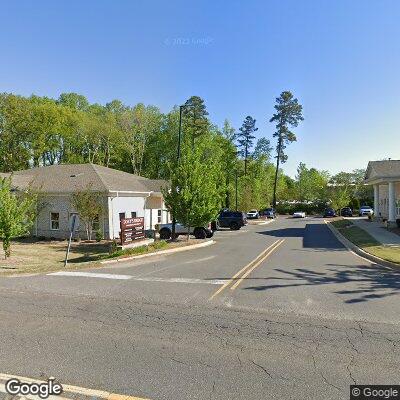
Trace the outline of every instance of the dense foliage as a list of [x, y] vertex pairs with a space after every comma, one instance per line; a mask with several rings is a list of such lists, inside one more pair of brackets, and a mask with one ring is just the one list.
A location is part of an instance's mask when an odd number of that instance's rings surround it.
[[30, 229], [37, 214], [37, 195], [33, 191], [29, 189], [24, 192], [18, 192], [12, 191], [11, 178], [2, 178], [0, 181], [0, 235], [4, 252], [5, 258], [11, 257], [11, 239], [28, 234]]
[[[90, 103], [84, 96], [74, 93], [63, 93], [56, 99], [35, 96], [25, 97], [5, 93], [0, 95], [0, 172], [8, 172], [40, 166], [62, 163], [94, 163], [122, 170], [150, 178], [170, 180], [176, 176], [179, 121], [179, 106], [164, 114], [155, 106], [140, 104], [129, 106], [118, 100], [114, 100], [104, 105]], [[204, 185], [205, 190], [210, 190], [209, 185], [218, 185], [213, 197], [219, 207], [235, 208], [236, 200], [240, 210], [268, 207], [273, 201], [275, 166], [271, 154], [273, 150], [269, 138], [262, 137], [254, 144], [255, 120], [247, 116], [241, 129], [236, 131], [226, 120], [222, 128], [215, 126], [209, 119], [205, 103], [199, 96], [193, 96], [184, 103], [182, 110], [182, 167], [190, 171], [189, 158], [196, 157], [196, 164], [191, 172], [204, 171], [204, 177], [190, 185]], [[278, 168], [276, 188], [278, 203], [295, 200], [306, 202], [327, 202], [345, 198], [341, 192], [336, 195], [335, 190], [347, 190], [349, 204], [355, 207], [370, 200], [370, 192], [360, 184], [364, 172], [359, 170], [352, 173], [342, 173], [332, 177], [326, 172], [300, 164], [297, 176], [293, 179], [287, 176]], [[289, 128], [296, 125], [301, 119], [301, 107], [289, 92], [285, 92], [277, 99], [276, 112], [271, 120], [277, 124], [278, 160], [285, 161], [284, 146], [295, 139]], [[208, 185], [203, 181], [208, 174], [213, 174], [213, 181]], [[198, 206], [204, 208], [208, 200], [203, 198], [204, 204]], [[213, 204], [211, 208], [213, 213], [217, 206]], [[198, 146], [201, 154], [195, 153]]]

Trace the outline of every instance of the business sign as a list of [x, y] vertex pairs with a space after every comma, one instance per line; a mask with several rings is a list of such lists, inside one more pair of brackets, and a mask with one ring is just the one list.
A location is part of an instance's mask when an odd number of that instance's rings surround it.
[[144, 227], [144, 217], [138, 217], [136, 218], [125, 218], [120, 221], [120, 233], [121, 245], [125, 245], [130, 243], [136, 240], [143, 239], [145, 238]]

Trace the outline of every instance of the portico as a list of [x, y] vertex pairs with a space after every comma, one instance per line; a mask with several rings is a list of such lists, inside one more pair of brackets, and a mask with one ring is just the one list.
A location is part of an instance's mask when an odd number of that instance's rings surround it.
[[379, 220], [387, 221], [388, 225], [393, 227], [396, 226], [396, 221], [400, 219], [400, 160], [385, 160], [381, 161], [370, 161], [368, 165], [364, 183], [369, 185], [373, 185], [374, 191], [374, 217]]

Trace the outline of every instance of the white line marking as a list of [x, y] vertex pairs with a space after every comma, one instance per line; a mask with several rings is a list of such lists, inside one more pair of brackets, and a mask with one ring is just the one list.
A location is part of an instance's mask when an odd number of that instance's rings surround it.
[[131, 280], [149, 282], [181, 283], [198, 284], [205, 284], [220, 285], [224, 284], [227, 280], [210, 280], [190, 278], [171, 278], [149, 277], [137, 277], [129, 275], [105, 274], [98, 273], [78, 272], [61, 271], [53, 273], [47, 274], [51, 276], [61, 276], [80, 277], [99, 278], [121, 280]]
[[99, 273], [79, 272], [59, 271], [60, 272], [50, 273], [46, 275], [53, 276], [61, 276], [82, 277], [101, 278], [106, 279], [125, 280], [130, 279], [133, 277], [129, 275], [108, 274], [106, 273]]
[[267, 225], [271, 223], [272, 221], [273, 223], [273, 220], [270, 220], [266, 221], [262, 223], [258, 224], [261, 225]]
[[215, 255], [207, 257], [206, 257], [194, 260], [190, 260], [183, 263], [184, 264], [188, 264], [200, 262], [207, 261], [212, 259], [216, 257]]
[[224, 284], [227, 280], [207, 280], [203, 279], [187, 278], [166, 278], [150, 277], [146, 277], [140, 278], [142, 277], [135, 278], [133, 277], [132, 279], [137, 281], [154, 282], [176, 283], [180, 283], [201, 284], [207, 284], [220, 285]]

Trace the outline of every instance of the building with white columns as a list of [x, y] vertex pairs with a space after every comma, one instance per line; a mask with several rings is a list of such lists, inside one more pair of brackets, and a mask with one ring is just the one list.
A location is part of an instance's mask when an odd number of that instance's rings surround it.
[[364, 184], [373, 185], [374, 191], [374, 214], [375, 218], [383, 221], [387, 221], [388, 226], [396, 226], [396, 220], [400, 220], [400, 160], [385, 160], [381, 161], [370, 161], [368, 164]]

